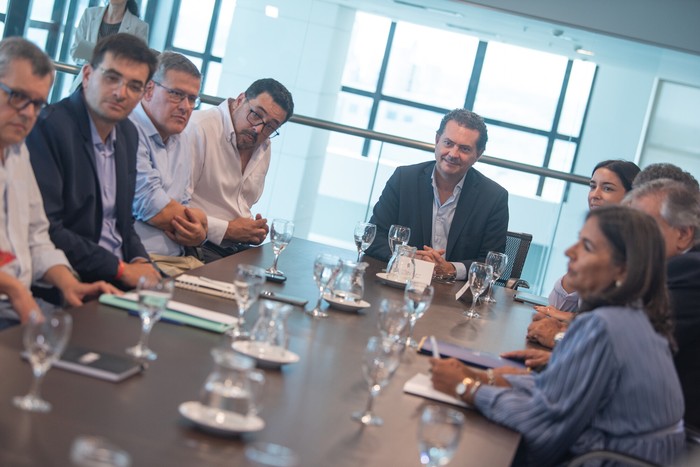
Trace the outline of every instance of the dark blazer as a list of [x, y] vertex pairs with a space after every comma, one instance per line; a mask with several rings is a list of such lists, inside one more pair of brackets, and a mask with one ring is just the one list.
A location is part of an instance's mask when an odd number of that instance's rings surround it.
[[[64, 251], [68, 259], [83, 281], [113, 280], [117, 272], [119, 260], [115, 255], [98, 245], [101, 234], [103, 216], [102, 212], [100, 183], [96, 169], [89, 119], [81, 88], [68, 97], [42, 111], [33, 129], [26, 140], [30, 153], [30, 157], [43, 198], [45, 210], [50, 223], [50, 236], [55, 245]], [[116, 227], [122, 238], [122, 257], [127, 262], [137, 257], [149, 258], [134, 228], [132, 209], [135, 186], [138, 133], [133, 123], [126, 119], [116, 124], [115, 161], [117, 188], [115, 209], [117, 218]]]
[[675, 365], [681, 382], [686, 404], [685, 421], [696, 428], [700, 428], [700, 246], [697, 246], [686, 253], [668, 259], [668, 287], [675, 319], [675, 336], [679, 349], [674, 358]]
[[[467, 173], [449, 232], [445, 257], [448, 261], [463, 262], [468, 269], [472, 261], [484, 261], [489, 251], [504, 252], [509, 218], [508, 205], [508, 194], [506, 190], [471, 167]], [[389, 227], [393, 224], [411, 227], [410, 245], [422, 249], [424, 245], [432, 246], [432, 217], [434, 198], [431, 176], [436, 161], [432, 161], [414, 165], [399, 167], [389, 179], [373, 211], [371, 222], [377, 225], [376, 239], [367, 251], [368, 255], [386, 261], [391, 257], [387, 239]]]

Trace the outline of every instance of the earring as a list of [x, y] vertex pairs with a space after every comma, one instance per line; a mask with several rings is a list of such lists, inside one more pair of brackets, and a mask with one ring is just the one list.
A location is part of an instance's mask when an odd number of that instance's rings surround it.
[[617, 281], [616, 279], [615, 286], [619, 288], [622, 284], [622, 281], [618, 279]]

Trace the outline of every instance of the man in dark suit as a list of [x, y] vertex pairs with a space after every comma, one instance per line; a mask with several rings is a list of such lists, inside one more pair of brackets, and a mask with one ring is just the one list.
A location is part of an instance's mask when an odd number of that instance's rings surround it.
[[55, 245], [63, 251], [83, 281], [106, 280], [130, 288], [136, 285], [140, 277], [158, 278], [159, 274], [148, 260], [148, 256], [134, 228], [132, 213], [136, 171], [137, 130], [127, 117], [141, 98], [146, 85], [155, 70], [156, 58], [143, 41], [128, 34], [117, 34], [105, 38], [96, 45], [91, 62], [83, 67], [83, 84], [70, 96], [44, 110], [26, 141], [50, 225], [50, 236]]
[[389, 227], [394, 224], [411, 227], [410, 245], [419, 248], [417, 258], [434, 262], [436, 275], [466, 279], [469, 266], [474, 261], [484, 261], [489, 251], [504, 252], [509, 217], [507, 191], [472, 167], [483, 153], [488, 139], [486, 126], [480, 116], [465, 109], [456, 109], [444, 116], [436, 135], [435, 146], [435, 161], [399, 167], [388, 181], [373, 211], [371, 222], [377, 225], [377, 236], [366, 254], [387, 261], [391, 255], [387, 239]]

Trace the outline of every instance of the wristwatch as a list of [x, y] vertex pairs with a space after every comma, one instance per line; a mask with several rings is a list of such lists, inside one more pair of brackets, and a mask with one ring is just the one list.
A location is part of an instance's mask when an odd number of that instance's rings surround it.
[[556, 333], [553, 339], [554, 340], [554, 344], [556, 345], [564, 338], [565, 334], [565, 332], [563, 331]]
[[469, 392], [472, 398], [481, 384], [481, 381], [476, 380], [469, 377], [465, 377], [455, 388], [455, 392], [461, 400], [469, 388], [471, 388]]

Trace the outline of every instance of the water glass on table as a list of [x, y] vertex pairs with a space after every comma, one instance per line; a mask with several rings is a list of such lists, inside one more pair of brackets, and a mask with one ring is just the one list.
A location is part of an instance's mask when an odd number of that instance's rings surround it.
[[487, 255], [486, 262], [487, 265], [491, 265], [493, 269], [493, 274], [489, 286], [489, 292], [487, 296], [481, 300], [485, 302], [492, 303], [496, 303], [496, 301], [493, 297], [493, 290], [495, 283], [505, 271], [508, 264], [508, 256], [504, 253], [489, 251]]
[[430, 404], [425, 407], [422, 412], [418, 430], [418, 440], [421, 464], [430, 467], [446, 466], [452, 458], [459, 443], [461, 432], [464, 422], [464, 415], [457, 410], [447, 407]]
[[315, 307], [311, 310], [307, 311], [312, 317], [327, 317], [328, 313], [321, 308], [324, 293], [340, 269], [341, 265], [341, 259], [337, 256], [323, 253], [317, 256], [314, 262], [314, 268], [313, 273], [314, 279], [319, 289], [319, 296]]
[[294, 232], [294, 224], [292, 221], [281, 219], [274, 219], [271, 224], [270, 233], [270, 237], [275, 257], [272, 266], [265, 271], [268, 273], [278, 275], [284, 275], [284, 273], [277, 268], [278, 259], [282, 251], [284, 250], [291, 240]]
[[470, 309], [463, 314], [468, 318], [480, 319], [480, 314], [476, 311], [479, 296], [482, 295], [491, 280], [493, 273], [493, 267], [484, 263], [473, 262], [470, 267], [468, 277], [473, 298]]
[[355, 225], [354, 234], [354, 239], [358, 252], [357, 262], [359, 262], [363, 253], [367, 250], [374, 240], [376, 235], [376, 225], [371, 223], [359, 222]]
[[413, 333], [416, 322], [424, 315], [431, 303], [434, 293], [434, 289], [431, 285], [421, 282], [409, 281], [404, 291], [404, 298], [405, 306], [409, 319], [409, 332], [406, 341], [406, 347], [417, 348], [417, 342], [413, 337]]
[[248, 339], [249, 333], [244, 329], [245, 319], [244, 321], [245, 312], [257, 301], [266, 279], [265, 270], [256, 266], [245, 264], [239, 264], [234, 274], [233, 285], [235, 295], [238, 309], [238, 320], [235, 326], [230, 330], [226, 332], [237, 339]]
[[410, 239], [411, 231], [409, 227], [398, 225], [391, 225], [388, 234], [388, 241], [390, 252], [394, 253], [395, 249], [395, 245], [406, 245]]
[[174, 288], [174, 279], [157, 280], [142, 276], [139, 280], [137, 287], [138, 301], [138, 310], [141, 321], [141, 335], [138, 343], [134, 346], [127, 348], [125, 352], [138, 360], [156, 360], [157, 354], [148, 348], [148, 340], [152, 329], [156, 322], [160, 320], [162, 314], [166, 309], [169, 302], [172, 297]]
[[378, 318], [377, 324], [383, 339], [389, 342], [399, 342], [404, 340], [405, 331], [409, 321], [409, 317], [404, 302], [390, 299], [383, 299], [380, 303]]

